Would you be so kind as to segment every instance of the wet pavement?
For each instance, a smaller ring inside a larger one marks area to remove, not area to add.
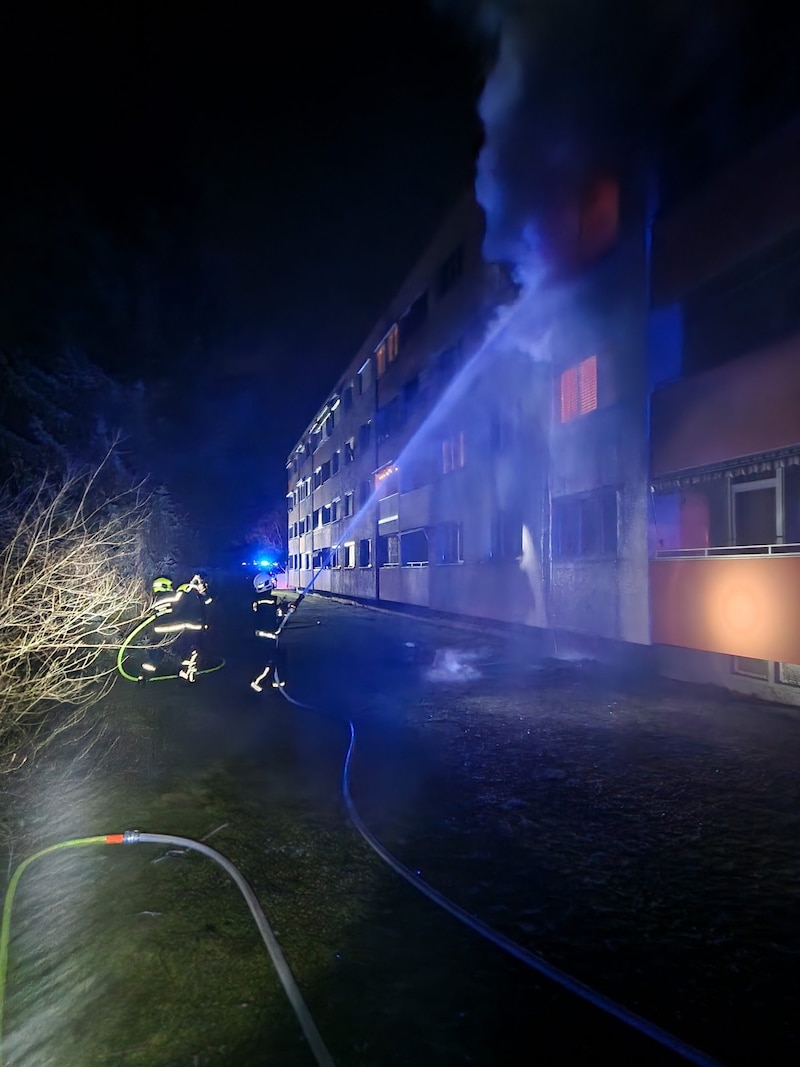
[[[220,850],[244,866],[277,932],[336,1064],[559,1064],[593,1059],[644,1064],[686,1063],[667,1035],[727,1064],[795,1063],[800,1045],[795,1017],[800,936],[797,928],[800,720],[790,711],[708,690],[610,672],[595,664],[543,659],[528,635],[424,620],[309,596],[284,632],[286,694],[315,710],[290,705],[273,688],[255,694],[248,684],[262,669],[265,644],[254,637],[248,589],[240,583],[217,597],[215,635],[227,659],[225,669],[196,683],[116,687],[118,722],[70,762],[69,783],[51,766],[57,785],[45,787],[39,771],[17,790],[17,850],[62,836],[132,826],[162,832],[174,811],[175,831],[192,832],[192,811]],[[351,721],[356,735],[349,782],[353,801],[368,830],[420,879],[503,938],[656,1026],[666,1035],[657,1041],[558,985],[472,930],[399,877],[355,832],[343,806],[341,783]],[[313,1062],[291,1021],[276,1008],[262,1019],[254,1015],[246,1038],[187,1046],[184,1061],[106,1044],[88,1062],[238,1064]],[[232,799],[202,806],[187,785],[211,773],[223,776]],[[259,842],[234,833],[242,804],[252,807]],[[19,1054],[18,1064],[81,1063],[43,1055]],[[22,908],[20,951],[34,934]]]

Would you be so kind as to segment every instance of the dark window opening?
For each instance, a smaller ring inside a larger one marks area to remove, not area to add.
[[[378,552],[378,566],[397,566],[400,562],[400,540],[397,534],[379,535],[377,548]]]
[[[453,286],[462,275],[464,267],[464,246],[460,243],[444,261],[439,268],[436,279],[436,292],[439,297],[444,296]]]
[[[617,553],[617,492],[611,488],[603,488],[592,493],[554,499],[552,509],[552,527],[553,557],[559,559],[590,557],[600,557],[615,558]]]
[[[401,348],[417,333],[427,319],[428,311],[428,294],[426,290],[410,306],[399,322],[399,344]]]
[[[401,542],[401,563],[405,566],[415,564],[427,564],[429,560],[429,550],[427,534],[423,528],[402,533],[400,538]]]
[[[433,561],[438,564],[449,564],[463,562],[463,524],[455,522],[446,522],[434,527],[433,552]]]

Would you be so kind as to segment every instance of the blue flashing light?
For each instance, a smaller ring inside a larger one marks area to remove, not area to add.
[[[259,565],[262,566],[267,566],[271,565],[271,560],[267,559],[263,559],[259,561]]]

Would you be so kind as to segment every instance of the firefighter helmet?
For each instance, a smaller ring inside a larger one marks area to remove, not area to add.
[[[271,576],[265,572],[258,572],[253,580],[253,584],[257,592],[264,592],[271,588],[272,584]]]
[[[152,584],[152,593],[172,592],[173,588],[172,581],[168,578],[164,577],[157,577]]]

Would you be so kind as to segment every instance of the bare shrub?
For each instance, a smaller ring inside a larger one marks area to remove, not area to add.
[[[140,567],[142,529],[148,517],[148,505],[138,487],[116,493],[103,484],[103,464],[90,474],[72,474],[56,479],[47,476],[26,493],[0,493],[0,773],[16,769],[61,731],[74,725],[105,694],[115,675],[115,654],[121,639],[121,630],[145,608]]]

